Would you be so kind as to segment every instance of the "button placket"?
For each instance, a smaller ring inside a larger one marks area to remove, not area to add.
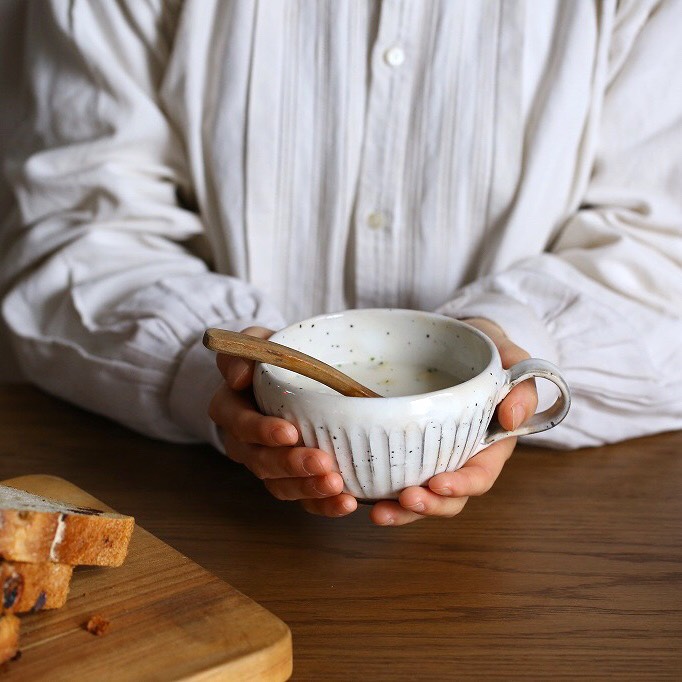
[[[386,292],[393,289],[391,282],[396,273],[393,266],[395,245],[393,215],[399,183],[395,144],[399,142],[405,110],[396,104],[400,102],[400,91],[406,81],[405,66],[407,52],[406,48],[405,31],[409,22],[408,5],[400,0],[387,0],[382,4],[379,28],[371,57],[372,71],[368,99],[363,157],[358,185],[357,209],[355,219],[356,296],[358,305],[390,305]]]

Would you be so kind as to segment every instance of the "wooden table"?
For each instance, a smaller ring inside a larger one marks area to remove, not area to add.
[[[175,446],[149,440],[24,386],[0,387],[0,477],[42,472],[62,476],[125,513],[133,514],[140,524],[286,621],[293,633],[294,680],[436,680],[538,678],[680,679],[682,672],[682,432],[640,439],[609,447],[566,453],[520,447],[491,493],[470,502],[460,517],[384,529],[369,524],[365,508],[345,519],[330,520],[305,514],[296,504],[272,500],[255,478],[208,447]]]

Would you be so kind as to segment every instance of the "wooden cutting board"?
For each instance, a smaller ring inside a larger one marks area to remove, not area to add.
[[[136,525],[125,563],[119,568],[79,567],[75,570],[67,603],[63,608],[21,616],[21,657],[5,665],[4,679],[65,680],[245,680],[271,681],[288,679],[292,670],[291,634],[288,627],[271,613],[140,527]],[[109,510],[107,506],[64,479],[42,475],[31,475],[3,481],[8,485],[74,504]],[[95,613],[111,622],[106,635],[96,636],[84,630],[83,625]]]

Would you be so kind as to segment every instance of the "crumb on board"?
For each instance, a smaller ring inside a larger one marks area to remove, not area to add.
[[[97,636],[101,636],[105,634],[109,628],[110,622],[98,614],[94,614],[83,626],[85,630]]]

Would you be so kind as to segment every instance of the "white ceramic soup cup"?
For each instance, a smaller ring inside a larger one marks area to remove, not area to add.
[[[254,392],[261,412],[282,417],[297,425],[306,446],[320,448],[334,456],[348,492],[361,500],[394,499],[404,487],[425,484],[434,474],[455,470],[491,443],[510,436],[521,436],[552,428],[566,416],[571,401],[568,387],[555,365],[540,359],[523,360],[505,371],[496,347],[486,335],[469,325],[439,314],[399,309],[362,309],[314,317],[278,331],[270,339],[307,353],[341,369],[380,394],[393,397],[371,398],[347,397],[294,372],[266,364],[257,365],[254,377]],[[511,432],[491,421],[496,406],[516,384],[531,377],[547,378],[558,386],[560,394],[554,405]]]

